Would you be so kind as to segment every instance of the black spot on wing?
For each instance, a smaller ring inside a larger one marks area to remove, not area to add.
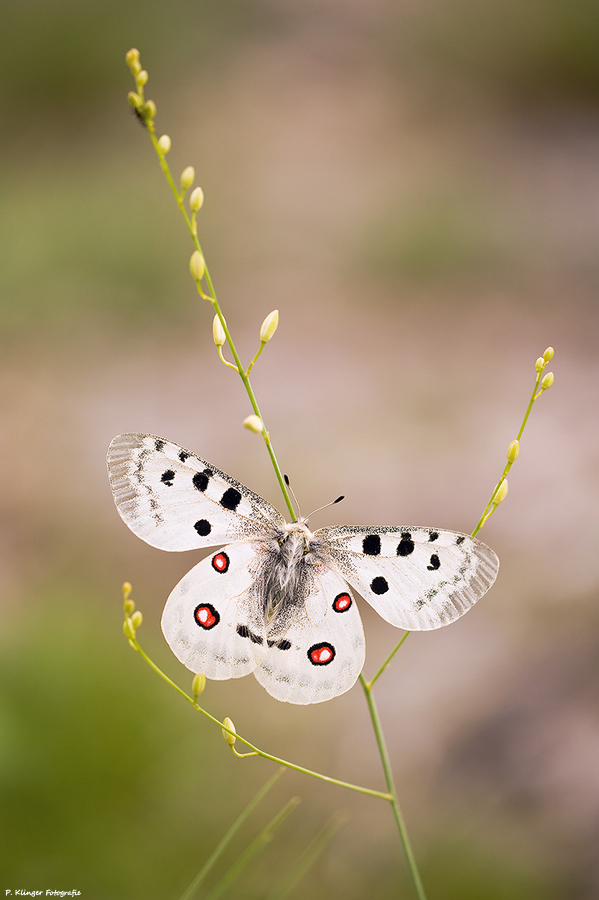
[[[274,646],[281,650],[289,650],[292,646],[290,641],[286,639],[282,639],[277,641],[275,640],[267,640],[267,644],[270,649]]]
[[[165,446],[165,441],[160,439],[156,439],[154,443],[155,449],[158,452],[162,452]]]
[[[401,540],[397,547],[396,555],[404,557],[410,555],[414,550],[414,543],[411,537],[411,532],[403,532],[401,535]]]
[[[461,545],[465,540],[465,536],[461,535],[457,537],[456,542],[457,545]]]
[[[252,643],[261,644],[263,643],[263,639],[260,635],[256,635],[255,633],[251,632],[249,628],[245,625],[238,625],[236,630],[238,635],[243,638],[249,638]]]
[[[203,471],[194,473],[192,480],[194,486],[197,490],[201,492],[205,492],[208,486],[210,478],[213,473],[208,468]]]
[[[362,545],[363,553],[367,555],[375,556],[380,554],[381,550],[381,540],[379,534],[370,534],[363,539]]]
[[[179,458],[181,462],[185,463],[190,456],[191,454],[185,450],[181,450],[178,455]]]
[[[374,594],[380,595],[385,594],[389,589],[389,585],[386,579],[382,576],[378,576],[373,579],[370,586]]]
[[[231,487],[227,489],[221,498],[220,503],[223,508],[233,511],[235,511],[241,501],[242,497],[241,493],[236,489]]]
[[[439,533],[436,531],[430,531],[429,534],[429,541],[431,542],[436,541],[439,537]]]
[[[161,482],[168,486],[173,486],[175,474],[173,470],[169,469],[162,474],[161,478]]]
[[[440,562],[439,558],[437,554],[432,554],[430,558],[430,562],[426,569],[433,571],[440,569]]]
[[[209,521],[205,519],[202,519],[197,521],[194,525],[195,530],[199,535],[203,537],[209,535],[212,529],[212,527]]]

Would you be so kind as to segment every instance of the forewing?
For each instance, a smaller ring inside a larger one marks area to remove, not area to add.
[[[116,506],[122,518],[132,531],[152,546],[173,552],[212,546],[228,541],[245,540],[270,535],[286,522],[280,513],[268,502],[211,464],[176,444],[156,436],[144,434],[121,434],[110,443],[107,460],[109,476]]]
[[[187,573],[169,595],[162,617],[162,629],[166,639],[176,657],[193,672],[202,672],[209,679],[222,680],[241,677],[253,671],[266,652],[266,635],[263,610],[255,590],[259,548],[245,542],[223,547],[203,560]]]
[[[356,603],[345,581],[325,566],[314,566],[305,586],[303,600],[278,612],[272,627],[267,630],[267,651],[254,673],[257,680],[275,699],[298,704],[316,703],[330,699],[351,689],[364,665],[365,649],[363,629]]]
[[[322,560],[337,570],[373,607],[383,618],[394,626],[409,630],[430,630],[449,624],[470,609],[485,593],[495,580],[500,565],[496,554],[482,542],[467,535],[440,529],[407,526],[403,527],[388,526],[378,527],[340,526],[317,530],[315,537],[322,546]]]

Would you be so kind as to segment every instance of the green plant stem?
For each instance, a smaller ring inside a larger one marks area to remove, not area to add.
[[[276,830],[280,827],[291,812],[296,808],[300,801],[298,797],[293,797],[287,803],[246,849],[221,880],[212,890],[205,900],[216,900],[235,880],[258,853],[262,851],[272,839]]]
[[[406,632],[369,683],[360,673],[359,679],[364,691],[378,747],[388,792],[384,793],[339,781],[277,758],[259,749],[227,727],[201,707],[159,669],[145,653],[133,635],[129,640],[132,645],[155,671],[180,694],[192,704],[194,708],[250,749],[251,754],[240,754],[231,747],[238,756],[255,754],[291,769],[349,789],[388,800],[391,804],[412,880],[418,900],[427,900],[416,864],[404,819],[399,804],[381,724],[372,692],[373,686],[404,642],[410,632]],[[242,381],[254,412],[263,424],[262,435],[289,513],[295,519],[295,510],[273,448],[249,378],[249,373],[263,349],[263,342],[246,370],[242,364],[222,313],[208,268],[206,265],[203,276],[211,296],[206,297],[212,304],[221,324],[239,376]],[[191,220],[184,205],[185,191],[177,189],[163,151],[159,146],[155,133],[153,118],[145,121],[162,169],[192,238],[196,251],[204,258],[197,232],[195,212]],[[513,463],[509,460],[473,533],[474,537],[497,507],[494,500]],[[533,391],[517,437],[519,442],[534,403],[543,391],[537,392],[544,366],[538,372]],[[137,84],[139,93],[143,101],[143,84]],[[219,356],[226,365],[231,366],[224,358],[219,346]],[[223,882],[226,888],[236,873]],[[201,296],[205,297],[197,280],[196,285]],[[254,853],[252,844],[246,854]],[[215,896],[221,892],[220,888],[213,892]]]
[[[410,631],[406,631],[398,643],[389,655],[375,675],[369,682],[364,682],[369,691],[378,679],[380,677],[411,632]]]
[[[260,411],[249,377],[249,372],[261,351],[262,346],[246,371],[242,363],[222,312],[194,225],[188,214],[183,201],[183,194],[177,189],[164,154],[160,149],[153,127],[149,133],[160,164],[188,229],[195,247],[204,260],[205,268],[204,277],[210,293],[210,300],[223,328],[227,342],[235,362],[235,366],[244,386],[254,413],[264,424],[264,419]],[[264,425],[262,434],[276,477],[288,510],[293,520],[296,520],[296,513],[290,496],[268,432]]]
[[[131,644],[153,670],[168,684],[197,710],[223,730],[237,738],[242,744],[250,749],[256,755],[298,772],[309,775],[323,781],[361,793],[389,801],[391,800],[390,794],[342,781],[322,774],[279,758],[260,749],[231,729],[227,727],[220,721],[197,703],[194,699],[187,694],[158,667],[145,652],[136,638],[128,638]]]
[[[283,883],[268,894],[268,900],[285,900],[293,891],[323,852],[345,820],[344,815],[336,814],[316,835],[285,877]]]
[[[405,823],[399,804],[386,745],[379,716],[370,687],[361,674],[359,679],[364,691],[379,750],[382,765],[392,807],[400,838],[416,894],[419,900],[427,900],[418,870]]]
[[[283,774],[285,768],[281,767],[274,774],[258,792],[242,812],[219,843],[202,868],[179,900],[191,900],[199,887],[209,873],[239,829],[268,792]]]
[[[506,478],[514,462],[508,460],[501,475],[481,516],[476,526],[470,536],[475,537],[495,510],[493,501]],[[535,402],[543,391],[537,393],[539,385],[543,375],[544,367],[538,372],[529,402],[516,438],[517,441],[520,441],[525,428],[533,406]]]

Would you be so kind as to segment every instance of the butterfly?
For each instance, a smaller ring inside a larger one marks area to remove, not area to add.
[[[172,552],[223,545],[192,568],[169,594],[162,618],[163,633],[175,656],[189,669],[216,680],[242,677],[251,672],[272,697],[300,705],[328,700],[349,690],[357,679],[366,658],[362,622],[350,585],[391,625],[407,630],[429,630],[447,625],[469,610],[494,582],[500,565],[496,554],[482,542],[467,535],[431,527],[393,526],[331,526],[311,532],[304,518],[289,523],[269,502],[203,459],[172,442],[150,434],[120,434],[111,442],[107,457],[109,477],[118,513],[132,531],[152,546]]]

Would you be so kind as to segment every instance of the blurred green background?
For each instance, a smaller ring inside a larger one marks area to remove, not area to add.
[[[394,0],[173,0],[171,4],[5,0],[0,10],[0,270],[3,467],[0,515],[0,890],[78,890],[89,900],[178,899],[230,823],[273,771],[265,761],[234,759],[219,734],[153,675],[122,638],[120,585],[128,579],[145,617],[139,640],[167,672],[186,688],[190,677],[168,651],[158,625],[164,598],[199,556],[163,554],[140,543],[121,523],[113,506],[103,463],[108,442],[120,431],[153,431],[195,450],[280,506],[275,483],[260,441],[239,426],[250,410],[241,389],[213,352],[210,309],[197,300],[187,269],[191,246],[146,137],[125,102],[133,85],[123,57],[131,45],[140,48],[160,131],[171,135],[174,173],[193,163],[207,199],[199,223],[202,242],[230,327],[249,361],[263,316],[278,306],[280,330],[255,369],[254,383],[278,454],[305,511],[344,493],[345,503],[313,518],[313,527],[331,523],[420,523],[471,531],[498,475],[532,388],[535,358],[552,343],[556,383],[535,410],[510,481],[510,496],[483,534],[503,560],[498,584],[476,609],[449,629],[411,637],[379,685],[378,696],[399,790],[430,900],[590,900],[599,894],[599,674],[597,588],[599,189],[599,7],[594,0]],[[292,897],[363,899],[412,896],[388,808],[286,773],[231,848],[226,865],[292,794],[303,802],[230,896],[271,898],[311,839],[338,809],[348,818]],[[359,688],[321,707],[297,708],[275,702],[251,679],[208,685],[204,705],[266,750],[340,778],[382,788],[382,775]],[[362,605],[371,675],[398,636]]]

